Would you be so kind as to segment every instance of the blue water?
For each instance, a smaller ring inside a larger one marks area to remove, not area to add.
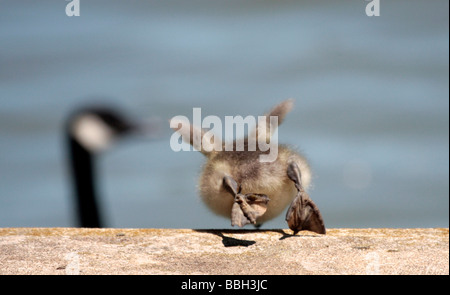
[[[449,227],[449,28],[448,1],[380,1],[381,16],[368,18],[365,13],[365,1],[81,1],[81,17],[68,17],[65,13],[66,0],[35,1],[1,0],[0,5],[0,227],[37,226],[76,226],[65,156],[62,126],[67,115],[74,107],[98,99],[121,107],[136,118],[158,118],[164,122],[176,115],[192,116],[192,107],[202,107],[202,115],[260,115],[280,101],[291,97],[296,99],[296,106],[279,129],[279,140],[298,147],[308,158],[314,171],[314,185],[309,194],[320,208],[327,227]],[[99,157],[101,199],[109,227],[230,228],[230,221],[209,213],[197,194],[196,183],[204,158],[197,152],[172,152],[169,143],[171,133],[168,122],[160,139],[154,140],[127,139]],[[266,228],[286,228],[283,216],[262,225]]]

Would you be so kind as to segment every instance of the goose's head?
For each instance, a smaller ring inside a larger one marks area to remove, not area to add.
[[[148,135],[154,133],[155,128],[154,124],[147,122],[142,122],[131,119],[120,111],[111,107],[102,106],[100,107],[96,106],[94,107],[88,107],[78,110],[70,117],[68,125],[68,132],[70,137],[81,145],[83,148],[92,153],[100,152],[105,150],[109,147],[118,139],[130,134],[143,135]]]

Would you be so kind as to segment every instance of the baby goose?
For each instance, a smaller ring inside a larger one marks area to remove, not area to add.
[[[278,157],[272,162],[260,162],[260,155],[269,153],[266,151],[262,151],[257,147],[255,151],[248,150],[249,138],[258,138],[270,139],[277,127],[269,123],[269,117],[277,117],[280,125],[286,114],[293,108],[293,100],[286,100],[273,108],[266,116],[266,128],[259,126],[243,140],[244,146],[244,151],[226,151],[220,148],[204,147],[212,143],[203,141],[200,150],[207,158],[199,180],[199,189],[202,199],[209,208],[218,215],[231,216],[232,225],[243,226],[250,223],[258,225],[279,215],[285,208],[289,206],[286,216],[286,220],[290,228],[295,234],[302,230],[307,230],[322,234],[326,232],[321,213],[306,191],[311,181],[311,173],[309,165],[305,158],[285,145],[278,145]],[[182,135],[183,139],[193,145],[193,139],[196,132],[203,138],[204,130],[190,124],[190,128],[173,128]]]

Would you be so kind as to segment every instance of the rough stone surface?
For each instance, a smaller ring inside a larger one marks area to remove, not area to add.
[[[293,237],[290,230],[202,230],[180,229],[91,229],[69,228],[0,228],[0,274],[165,274],[247,274],[251,275],[266,274],[420,274],[428,275],[449,274],[449,228],[419,229],[329,229],[326,235],[319,235],[309,232],[301,232]]]

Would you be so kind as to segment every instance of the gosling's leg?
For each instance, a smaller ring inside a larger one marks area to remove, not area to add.
[[[293,181],[298,192],[296,197],[292,202],[286,214],[286,220],[290,229],[294,231],[294,235],[302,230],[307,230],[322,234],[326,233],[324,222],[320,212],[318,208],[303,188],[301,181],[301,173],[298,165],[294,162],[290,162],[287,169],[287,176]]]
[[[234,203],[232,208],[231,217],[231,222],[232,226],[237,225],[241,227],[249,223],[256,224],[256,219],[261,216],[266,212],[269,199],[266,195],[260,194],[240,194],[241,188],[233,178],[229,176],[225,176],[223,179],[223,184],[225,188],[233,195],[234,199]]]
[[[229,176],[224,176],[223,179],[223,185],[226,190],[230,192],[233,196],[234,198],[239,192],[240,194],[241,188],[239,184],[231,177]]]
[[[225,176],[223,179],[223,185],[226,190],[232,195],[234,199],[234,203],[232,207],[231,216],[231,226],[237,225],[241,227],[251,222],[245,215],[242,207],[246,208],[247,202],[242,198],[242,194],[240,194],[241,188],[233,178],[229,176]]]

